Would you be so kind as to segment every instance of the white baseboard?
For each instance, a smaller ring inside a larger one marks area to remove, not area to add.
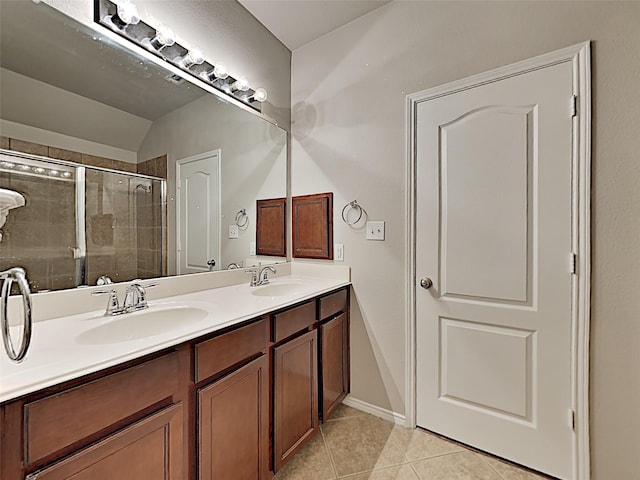
[[[358,399],[348,395],[343,401],[342,403],[353,408],[373,415],[402,426],[405,426],[405,416],[400,414],[369,403]]]

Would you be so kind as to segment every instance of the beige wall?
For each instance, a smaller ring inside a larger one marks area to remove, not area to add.
[[[335,242],[345,244],[345,264],[351,266],[354,291],[352,317],[352,394],[357,398],[396,412],[404,413],[405,371],[405,320],[406,150],[405,100],[407,94],[592,39],[593,121],[593,251],[591,357],[591,439],[593,478],[597,480],[637,478],[640,467],[640,274],[640,163],[638,159],[640,123],[640,2],[430,2],[397,0],[293,52],[292,76],[292,195],[333,190],[335,194]],[[366,242],[363,230],[348,228],[340,219],[341,206],[354,198],[368,211],[369,219],[387,221],[386,242]]]

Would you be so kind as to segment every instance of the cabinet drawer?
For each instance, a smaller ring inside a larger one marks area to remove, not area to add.
[[[165,356],[65,391],[24,405],[25,422],[25,449],[26,463],[31,463],[74,443],[82,440],[165,399],[171,397],[178,388],[179,370],[178,353],[173,353]]]
[[[343,289],[339,291],[320,298],[319,301],[319,320],[323,320],[341,312],[346,311],[347,305],[347,289]]]
[[[51,466],[27,476],[25,480],[60,480],[74,478],[84,478],[95,480],[158,478],[177,480],[183,478],[183,414],[182,403],[167,408],[127,427],[91,446],[78,452]]]
[[[274,336],[273,341],[277,342],[309,327],[315,323],[315,301],[310,301],[299,306],[274,315]]]
[[[195,346],[195,381],[199,382],[263,351],[268,346],[268,335],[269,331],[267,318],[261,320],[200,343]]]

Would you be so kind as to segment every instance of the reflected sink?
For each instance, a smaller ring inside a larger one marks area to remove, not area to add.
[[[304,288],[304,284],[302,283],[286,282],[288,283],[273,283],[260,287],[256,287],[251,290],[251,295],[270,297],[274,297],[283,296],[296,293]]]
[[[82,333],[76,338],[77,343],[87,345],[97,345],[118,343],[145,338],[164,333],[181,327],[186,322],[199,322],[208,316],[208,311],[198,308],[183,306],[174,307],[155,310],[152,308],[138,312],[125,314],[115,317],[109,322],[93,328]]]

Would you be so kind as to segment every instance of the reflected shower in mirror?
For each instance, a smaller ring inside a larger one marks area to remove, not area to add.
[[[109,277],[114,282],[157,277],[164,273],[166,262],[162,248],[166,232],[164,217],[165,180],[129,173],[119,173],[66,163],[43,161],[40,157],[1,153],[0,158],[0,188],[20,193],[25,199],[24,207],[11,213],[2,229],[4,234],[0,247],[0,270],[8,269],[12,265],[19,265],[29,272],[29,284],[33,292],[61,289],[96,283],[101,276]]]
[[[251,252],[256,233],[256,198],[286,197],[287,133],[259,115],[203,90],[142,56],[133,53],[92,28],[80,24],[45,4],[25,2],[3,2],[0,20],[0,148],[9,153],[18,151],[66,162],[73,166],[97,167],[96,174],[87,172],[87,255],[86,276],[80,283],[94,284],[97,272],[115,277],[113,281],[128,278],[135,269],[138,278],[156,271],[158,258],[162,259],[162,274],[174,275],[179,272],[179,253],[185,246],[180,241],[180,190],[176,174],[178,162],[216,151],[219,159],[218,179],[209,194],[220,199],[216,212],[217,232],[208,245],[200,245],[198,258],[215,259],[215,269],[223,269],[233,263],[242,266],[258,260]],[[117,187],[103,176],[133,173],[166,179],[166,240],[148,239],[140,234],[141,229],[158,227],[138,224],[127,226],[137,232],[135,236],[113,229],[114,242],[128,239],[129,244],[117,243],[126,260],[136,250],[137,264],[107,259],[108,227],[111,212],[126,208],[129,216],[139,215],[140,204],[145,201],[147,184],[133,185],[128,181]],[[61,273],[77,278],[75,251],[71,249],[53,251],[43,248],[34,252],[42,265],[48,265],[45,277],[52,278]],[[40,186],[40,191],[61,189],[53,207],[36,213],[54,221],[62,212],[75,213],[75,191],[70,183],[50,182]],[[56,289],[74,286],[59,279],[47,281],[41,288]],[[235,231],[236,215],[241,209],[246,212],[247,225]],[[38,235],[38,223],[23,227],[32,235]],[[208,271],[210,266],[197,263],[191,271]],[[7,255],[6,244],[0,244],[0,257]],[[76,233],[59,233],[71,238]],[[77,248],[71,239],[65,244]],[[97,256],[91,261],[92,248]]]

